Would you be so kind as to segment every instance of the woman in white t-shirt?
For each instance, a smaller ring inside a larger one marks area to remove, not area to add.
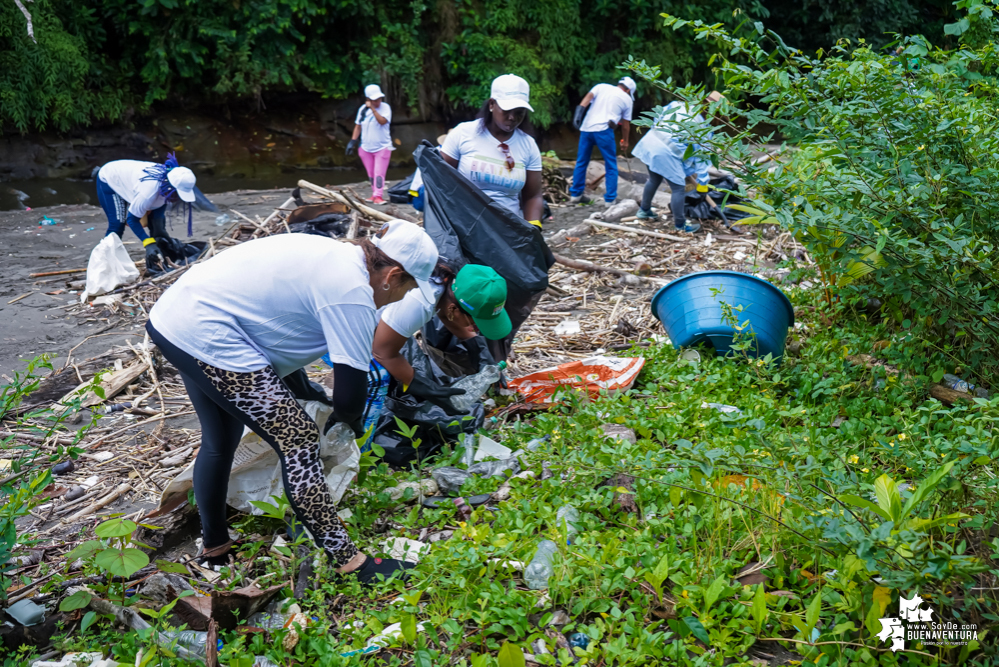
[[[229,562],[233,546],[226,523],[226,499],[229,474],[244,427],[250,428],[274,449],[280,461],[285,489],[294,514],[341,573],[352,573],[364,584],[408,567],[403,561],[370,558],[358,551],[338,517],[319,454],[319,427],[297,401],[288,378],[326,353],[333,362],[335,382],[327,431],[335,421],[347,424],[358,437],[366,397],[367,375],[378,309],[399,300],[413,287],[433,299],[429,278],[438,260],[438,250],[428,235],[414,224],[395,219],[384,226],[377,236],[350,244],[305,234],[280,235],[246,242],[190,269],[163,294],[151,310],[147,331],[164,356],[180,373],[201,425],[201,444],[194,470],[194,492],[202,522],[203,548],[197,559],[212,566]]]
[[[440,150],[444,160],[477,186],[494,201],[532,224],[540,227],[543,212],[541,154],[534,139],[519,128],[533,109],[529,102],[529,84],[520,76],[505,74],[492,81],[491,96],[480,109],[476,120],[460,124],[448,134]]]
[[[542,193],[542,167],[540,151],[534,139],[519,128],[532,108],[529,102],[530,88],[527,80],[512,74],[506,74],[493,79],[491,95],[479,111],[477,120],[459,124],[448,135],[441,148],[442,158],[478,187],[495,202],[540,229],[544,205]],[[506,309],[512,320],[512,332],[501,341],[489,341],[489,348],[496,361],[506,361],[511,351],[513,338],[540,298],[540,294],[530,294],[517,289],[510,289]]]
[[[387,171],[393,148],[390,129],[392,114],[391,108],[384,100],[384,95],[378,85],[372,84],[365,88],[366,103],[360,107],[356,116],[352,138],[348,143],[345,152],[349,157],[360,143],[358,152],[372,185],[372,196],[367,201],[375,205],[381,205],[385,203],[382,196]]]

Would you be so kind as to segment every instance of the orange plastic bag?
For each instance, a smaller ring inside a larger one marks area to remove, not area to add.
[[[584,391],[591,397],[595,398],[602,390],[611,393],[630,389],[646,361],[642,357],[626,358],[596,356],[586,359],[568,363],[511,380],[508,384],[530,402],[539,403],[552,402],[555,391],[569,387],[578,391]]]

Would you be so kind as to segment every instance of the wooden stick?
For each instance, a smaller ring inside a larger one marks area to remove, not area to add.
[[[55,271],[33,273],[29,274],[29,278],[65,275],[80,273],[84,273],[88,270],[85,268],[80,269],[74,269]]]
[[[658,238],[679,242],[687,240],[683,238],[671,235],[639,229],[629,227],[595,220],[588,218],[583,222],[590,225],[612,229]]]
[[[556,262],[573,269],[586,272],[605,272],[621,276],[630,275],[630,272],[612,267],[603,267],[584,260],[577,260],[568,258],[558,254],[553,253]]]
[[[351,218],[351,222],[345,238],[348,240],[352,240],[356,238],[358,231],[360,218],[359,213],[355,210],[352,214]]]
[[[355,207],[368,217],[384,222],[390,222],[393,218],[380,211],[359,203],[354,204],[338,193],[332,191],[321,187],[301,179],[298,183],[299,187],[305,188],[323,196],[334,200],[346,205]]]
[[[33,292],[29,292],[21,295],[7,302],[8,305],[15,303],[35,293]]]
[[[294,210],[294,208],[289,209],[288,207],[295,204],[295,197],[289,197],[282,205],[274,210],[268,217],[264,219],[263,224],[266,225],[278,216],[280,215],[280,211],[289,210]]]

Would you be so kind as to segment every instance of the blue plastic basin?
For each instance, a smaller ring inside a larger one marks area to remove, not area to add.
[[[739,323],[750,321],[743,333],[752,333],[756,343],[746,351],[752,356],[763,357],[770,353],[775,360],[783,356],[787,332],[794,322],[793,306],[785,294],[771,283],[754,275],[722,270],[713,270],[686,275],[667,284],[654,295],[652,302],[652,312],[662,323],[675,348],[690,347],[706,342],[713,346],[717,354],[724,356],[730,352],[736,330],[723,316],[721,301],[733,307],[742,306],[743,311],[732,313]]]

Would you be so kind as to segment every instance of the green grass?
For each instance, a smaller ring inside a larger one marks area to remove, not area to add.
[[[395,505],[380,491],[416,474],[392,474],[380,465],[343,502],[355,512],[349,526],[363,549],[376,554],[385,538],[457,526],[453,538],[432,545],[410,583],[407,599],[389,604],[403,589],[398,583],[371,593],[326,578],[309,592],[304,611],[317,618],[292,652],[263,637],[228,638],[221,662],[236,665],[235,656],[267,653],[279,664],[522,665],[508,642],[553,665],[560,650],[545,628],[554,610],[565,610],[572,621],[562,632],[587,634],[589,646],[575,651],[581,665],[637,665],[664,663],[699,665],[743,664],[752,645],[772,654],[780,644],[805,664],[840,665],[998,664],[994,640],[985,629],[996,622],[995,590],[999,541],[995,536],[997,439],[994,430],[999,400],[948,408],[925,398],[925,383],[888,378],[881,390],[875,371],[847,363],[845,355],[871,351],[875,341],[892,340],[892,333],[847,311],[823,312],[797,293],[798,318],[807,326],[803,350],[779,367],[746,360],[709,359],[687,366],[669,346],[643,350],[648,362],[634,389],[626,395],[567,403],[535,419],[489,434],[512,448],[544,433],[551,436],[548,446],[530,454],[525,463],[539,478],[513,481],[513,495],[494,512],[479,509],[462,525],[452,510],[418,510],[412,503]],[[978,644],[941,650],[908,641],[905,652],[892,653],[877,637],[881,617],[898,616],[898,597],[918,593],[933,610],[933,619],[978,625]],[[547,595],[529,589],[502,561],[530,561],[540,539],[563,545]],[[369,656],[340,657],[395,621],[415,640]],[[567,545],[554,520],[557,507],[572,503],[581,513],[582,532]],[[599,485],[617,473],[632,475],[637,514],[624,511],[613,501],[620,488]],[[605,423],[623,424],[637,431],[636,445],[607,439],[599,427]],[[764,563],[764,590],[735,581],[740,568]],[[289,581],[294,563],[258,563],[254,577],[271,567],[276,581]],[[495,490],[501,480],[477,480],[462,489],[466,495]],[[96,627],[75,643],[93,645],[110,630]],[[701,404],[720,403],[740,407],[742,414],[722,414]],[[875,510],[859,507],[865,501],[887,508],[897,521],[887,522]],[[136,643],[123,642],[121,659],[133,660]],[[433,465],[457,464],[461,452],[452,452]],[[541,482],[542,461],[548,461],[553,476]],[[898,352],[891,344],[877,354],[888,359]],[[538,639],[555,655],[536,655]],[[905,515],[900,511],[914,493],[920,494]],[[967,517],[929,521],[962,511]],[[412,633],[416,622],[426,623],[424,632]],[[245,527],[265,525],[257,517]],[[388,521],[389,533],[375,532]]]

